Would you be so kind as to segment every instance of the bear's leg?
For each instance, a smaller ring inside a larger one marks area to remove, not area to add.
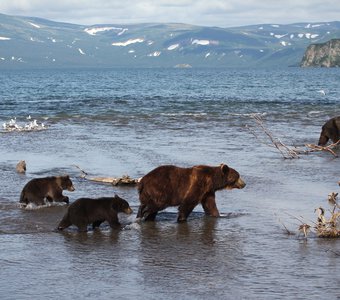
[[[77,228],[78,226],[78,231],[81,232],[86,232],[88,231],[87,226],[87,224],[85,223],[79,223],[81,224],[76,224]]]
[[[31,197],[33,198],[29,199],[29,202],[31,202],[37,205],[38,206],[44,205],[46,202],[45,203],[45,198],[43,197]]]
[[[53,200],[57,202],[64,202],[68,204],[69,202],[69,197],[62,194],[62,190],[57,190],[59,191],[55,191],[52,197],[49,197]]]
[[[144,215],[144,220],[147,221],[154,221],[158,213],[158,211],[152,212],[147,211]]]
[[[159,209],[155,207],[151,207],[146,205],[144,205],[144,208],[141,213],[141,217],[145,220],[143,221],[154,221],[156,217],[159,210]]]
[[[120,226],[120,222],[119,221],[117,212],[113,209],[111,209],[108,214],[106,218],[106,220],[109,224],[111,228],[116,228]]]
[[[209,196],[201,202],[203,208],[205,212],[205,214],[214,217],[219,217],[220,215],[216,205],[215,198],[215,196]]]
[[[136,218],[142,218],[144,214],[144,212],[147,206],[145,204],[141,204],[139,207],[138,212]]]
[[[93,230],[94,228],[95,230],[95,228],[100,226],[102,222],[106,221],[104,220],[98,220],[92,223]]]
[[[178,215],[177,222],[184,222],[188,219],[187,218],[195,207],[196,205],[196,203],[187,203],[183,202],[179,207],[179,211]]]
[[[158,209],[153,208],[153,209],[148,206],[144,204],[142,205],[140,205],[137,215],[137,218],[143,218],[145,222],[146,221],[154,221],[158,212]]]

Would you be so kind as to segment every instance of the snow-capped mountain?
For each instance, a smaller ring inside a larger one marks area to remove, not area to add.
[[[174,23],[160,24],[133,24],[129,25],[105,24],[89,26],[56,22],[40,18],[11,16],[0,14],[0,68],[37,68],[96,67],[170,67],[181,66],[204,67],[225,67],[298,66],[307,47],[311,44],[325,42],[334,38],[340,38],[340,22],[300,23],[287,25],[273,24],[256,25],[230,28],[205,27]]]

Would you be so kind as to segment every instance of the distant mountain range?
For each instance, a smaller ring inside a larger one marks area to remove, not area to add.
[[[105,24],[89,26],[56,22],[44,19],[32,17],[22,17],[0,14],[0,69],[25,68],[60,68],[83,67],[276,67],[299,66],[306,49],[310,44],[325,42],[335,38],[340,38],[340,22],[300,23],[287,25],[271,24],[264,24],[229,28],[207,27],[173,23],[160,24],[156,23],[123,25],[119,24]]]

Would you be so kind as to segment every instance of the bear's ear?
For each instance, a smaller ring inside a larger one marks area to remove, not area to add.
[[[229,167],[226,165],[224,164],[222,164],[220,165],[222,173],[227,174],[229,171]]]

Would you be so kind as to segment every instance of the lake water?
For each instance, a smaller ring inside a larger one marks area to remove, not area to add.
[[[265,144],[270,142],[250,115],[260,115],[266,128],[286,145],[302,147],[307,143],[317,143],[322,125],[329,118],[340,114],[340,69],[308,69],[291,68],[282,70],[152,69],[13,71],[0,72],[0,124],[16,117],[16,123],[25,124],[29,115],[48,128],[42,132],[0,132],[0,299],[110,299],[295,299],[340,299],[340,239],[320,239],[311,233],[306,240],[297,229],[304,221],[312,226],[317,217],[314,210],[321,205],[328,210],[327,195],[331,192],[339,192],[340,160],[325,152],[312,153],[296,159],[284,159],[278,151]],[[217,165],[223,162],[238,170],[247,184],[246,189],[216,192],[217,204],[222,216],[218,218],[205,217],[201,207],[197,206],[185,224],[177,224],[176,208],[170,208],[160,213],[155,222],[140,223],[135,220],[139,202],[136,187],[115,187],[82,179],[76,165],[92,176],[119,177],[123,175],[139,178],[159,165],[172,164],[185,167],[198,164]],[[65,191],[71,202],[82,196],[100,197],[117,194],[129,202],[134,211],[132,215],[119,215],[123,230],[111,230],[105,222],[99,230],[78,233],[74,226],[60,233],[54,230],[67,209],[63,204],[31,209],[19,208],[19,195],[24,186],[31,178],[66,174],[71,176],[76,189],[73,193]],[[26,175],[16,174],[15,167],[19,160],[27,161]],[[295,234],[288,235],[282,224]]]

